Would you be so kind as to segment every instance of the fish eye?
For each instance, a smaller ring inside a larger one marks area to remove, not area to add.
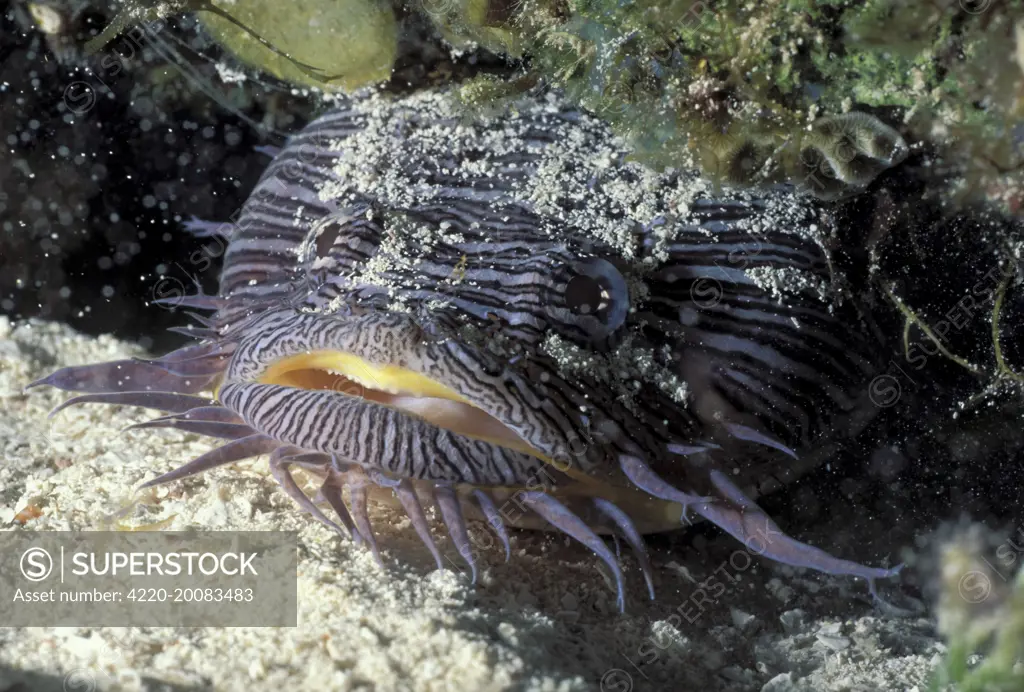
[[[610,296],[597,280],[590,276],[581,274],[572,278],[566,286],[565,299],[568,308],[579,315],[592,315],[607,306]]]
[[[624,322],[628,312],[630,300],[628,287],[624,277],[615,265],[607,260],[599,258],[590,258],[578,264],[576,268],[578,274],[567,284],[566,301],[569,306],[578,305],[581,314],[591,314],[600,319],[609,333],[618,329]]]
[[[552,306],[550,311],[556,327],[560,326],[562,331],[578,340],[594,342],[608,338],[624,324],[629,308],[629,293],[627,284],[621,272],[609,261],[597,257],[585,259],[573,264],[569,270],[571,274],[562,291],[560,305]]]

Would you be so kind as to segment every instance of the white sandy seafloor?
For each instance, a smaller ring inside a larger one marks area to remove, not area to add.
[[[598,559],[565,538],[535,533],[514,534],[512,560],[506,564],[499,548],[483,550],[480,582],[475,588],[457,571],[431,572],[432,562],[404,517],[385,509],[370,510],[388,569],[382,571],[367,554],[298,512],[267,474],[265,459],[233,464],[202,476],[134,496],[137,485],[210,449],[210,441],[175,431],[118,431],[154,412],[89,404],[61,413],[49,424],[45,413],[67,395],[47,388],[23,392],[24,385],[56,368],[141,354],[139,350],[109,338],[87,339],[58,324],[26,323],[16,327],[0,318],[0,524],[6,530],[110,529],[112,521],[182,530],[299,530],[297,628],[0,628],[0,692],[31,690],[211,689],[224,690],[601,690],[607,692],[658,690],[864,691],[925,690],[928,674],[943,650],[928,619],[890,617],[872,606],[863,583],[800,572],[762,561],[728,563],[737,544],[713,532],[690,532],[651,541],[658,599],[648,604],[635,562],[626,558],[627,615],[619,616]],[[700,611],[690,604],[698,583],[716,572],[728,585],[718,601]],[[43,512],[23,524],[14,517],[30,504]],[[471,532],[480,543],[493,544],[484,526],[472,525]],[[434,531],[442,549],[455,560],[452,544]]]

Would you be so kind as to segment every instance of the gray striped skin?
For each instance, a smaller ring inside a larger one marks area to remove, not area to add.
[[[450,432],[393,408],[326,391],[306,390],[276,385],[230,383],[221,388],[220,398],[223,405],[240,413],[250,427],[274,438],[303,449],[335,454],[347,462],[381,470],[395,476],[420,480],[457,482],[478,485],[518,486],[535,484],[540,480],[550,478],[560,485],[568,482],[564,475],[544,469],[545,464],[537,458]]]
[[[293,137],[272,161],[235,223],[227,246],[219,296],[186,298],[191,307],[215,309],[203,343],[156,360],[65,368],[36,383],[91,393],[78,401],[146,405],[176,414],[143,425],[186,429],[235,441],[161,478],[178,479],[236,459],[249,448],[273,451],[272,474],[302,509],[341,532],[298,488],[288,468],[295,464],[325,479],[317,498],[331,504],[347,530],[379,556],[365,505],[373,489],[397,493],[420,537],[431,532],[415,500],[437,503],[457,550],[476,572],[461,510],[478,507],[504,540],[503,524],[559,529],[593,549],[617,576],[619,606],[625,602],[620,569],[595,531],[622,533],[638,555],[651,594],[651,574],[639,533],[679,527],[689,509],[742,539],[758,521],[772,531],[762,556],[803,567],[875,581],[898,572],[844,561],[782,535],[752,499],[807,470],[872,412],[866,389],[888,352],[829,259],[836,230],[824,208],[781,189],[761,193],[708,190],[694,177],[674,171],[655,174],[625,162],[625,152],[598,121],[569,110],[556,100],[525,100],[489,117],[465,118],[450,95],[433,93],[392,101],[374,97],[327,114]],[[307,371],[309,353],[357,356],[356,371],[340,379],[277,381],[282,363]],[[164,394],[195,394],[212,381],[221,410]],[[460,418],[436,424],[439,410],[456,411]],[[381,367],[401,368],[401,377],[389,380]]]
[[[573,452],[566,440],[574,430],[575,418],[564,414],[565,408],[553,405],[558,399],[544,399],[533,395],[534,389],[523,374],[514,370],[497,370],[497,376],[481,370],[480,363],[455,341],[430,339],[408,314],[375,313],[345,318],[326,318],[321,315],[282,311],[262,316],[248,326],[251,336],[242,340],[225,375],[226,383],[220,394],[221,402],[238,412],[255,428],[277,437],[284,433],[255,424],[250,417],[259,415],[269,422],[278,414],[282,423],[294,418],[288,408],[274,404],[275,412],[256,412],[228,399],[239,391],[234,383],[252,382],[260,378],[268,366],[289,357],[313,351],[337,351],[359,354],[367,363],[396,365],[422,374],[455,390],[478,408],[485,410],[515,432],[541,454],[554,459],[569,459]],[[477,475],[467,468],[462,475],[426,476],[412,467],[400,475],[417,478],[433,478],[489,485],[525,485],[526,474],[517,478],[504,472],[505,466],[535,472],[541,465],[523,459],[501,462],[503,471],[497,476]],[[349,457],[322,438],[317,444],[279,437],[296,445]],[[375,412],[376,417],[392,420],[397,412],[384,406],[368,404],[361,407]],[[392,423],[381,422],[377,430],[387,431],[381,442],[389,446],[400,444],[390,435]],[[335,399],[340,407],[354,402],[343,402],[342,397],[321,392],[326,412],[328,400]],[[594,472],[586,457],[579,457],[584,472]],[[413,417],[404,417],[406,427],[418,422]],[[295,429],[290,434],[305,435],[313,432]],[[420,435],[426,429],[420,424],[413,436]],[[553,424],[564,433],[551,435]],[[492,359],[486,365],[494,369],[499,365]],[[447,431],[440,430],[437,435],[448,435]],[[444,436],[444,445],[453,444]],[[408,467],[409,460],[402,460],[402,465]]]
[[[294,138],[275,159],[244,209],[226,255],[221,294],[229,304],[218,316],[241,345],[233,358],[229,380],[251,383],[260,366],[307,348],[339,347],[375,362],[401,364],[447,385],[511,428],[545,456],[569,461],[586,472],[620,477],[608,460],[637,447],[661,475],[686,486],[708,489],[706,476],[664,452],[665,443],[713,439],[727,446],[722,454],[754,495],[776,459],[732,440],[718,425],[723,419],[759,428],[794,448],[819,445],[867,402],[863,396],[883,350],[831,272],[826,249],[832,223],[820,208],[779,190],[757,199],[744,192],[678,195],[675,190],[694,186],[691,177],[671,172],[654,177],[631,165],[598,122],[570,111],[528,102],[490,122],[460,122],[447,97],[430,95],[395,103],[379,101],[329,113]],[[611,261],[631,288],[627,324],[607,335],[599,318],[572,314],[565,289],[590,258]],[[538,172],[563,186],[537,204]],[[573,369],[564,362],[565,353],[577,359],[595,356],[602,367]],[[620,190],[647,186],[630,210]],[[616,373],[626,353],[646,365]],[[263,312],[284,308],[276,328]],[[701,286],[711,287],[714,301],[702,300]],[[304,310],[289,327],[287,310]],[[258,321],[239,326],[250,312]]]

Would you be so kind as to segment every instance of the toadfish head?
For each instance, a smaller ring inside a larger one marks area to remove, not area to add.
[[[860,411],[882,347],[834,275],[827,248],[829,217],[786,190],[711,193],[696,178],[672,170],[657,175],[632,164],[601,124],[552,102],[530,102],[478,122],[461,122],[444,96],[423,95],[396,102],[373,98],[325,116],[300,133],[276,156],[229,233],[220,294],[179,299],[179,305],[214,311],[195,332],[202,340],[158,359],[65,368],[36,383],[86,393],[64,404],[96,402],[148,406],[169,414],[139,427],[174,427],[220,438],[225,444],[147,484],[168,482],[247,457],[270,454],[270,470],[285,492],[316,519],[378,551],[366,506],[372,498],[399,503],[441,568],[423,504],[435,504],[458,551],[477,574],[465,519],[475,514],[488,522],[509,550],[507,526],[560,530],[593,550],[615,574],[620,609],[625,601],[622,570],[600,534],[618,534],[632,546],[653,599],[653,579],[642,534],[678,528],[695,516],[709,520],[768,559],[873,581],[897,573],[844,560],[788,537],[754,502],[765,477],[800,469]],[[297,466],[322,479],[317,497],[307,497],[291,475]]]

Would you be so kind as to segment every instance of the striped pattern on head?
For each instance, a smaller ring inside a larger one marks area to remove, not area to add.
[[[524,99],[486,116],[467,117],[451,93],[423,93],[397,100],[375,95],[326,114],[293,137],[271,162],[228,234],[193,221],[197,234],[228,236],[219,296],[191,296],[183,304],[216,311],[200,330],[205,342],[147,363],[121,362],[61,370],[38,383],[89,393],[73,402],[123,403],[161,408],[171,414],[146,425],[184,429],[230,440],[228,444],[152,481],[165,482],[270,450],[273,476],[298,504],[321,522],[364,541],[380,557],[365,508],[373,487],[395,496],[440,565],[420,501],[434,501],[462,557],[473,566],[462,509],[484,516],[508,547],[504,524],[555,527],[589,546],[614,569],[623,605],[621,571],[595,531],[619,531],[635,550],[653,594],[641,532],[671,529],[691,510],[741,538],[759,522],[776,537],[761,554],[787,563],[871,580],[896,573],[847,562],[783,536],[752,499],[816,463],[807,453],[851,432],[870,411],[867,388],[887,351],[829,259],[837,231],[827,209],[782,187],[759,192],[718,190],[677,169],[656,173],[627,161],[627,151],[598,120],[567,108],[558,98]],[[317,499],[330,504],[344,527],[327,517],[293,480],[289,467],[299,465],[324,479]],[[213,386],[218,406],[192,395]]]
[[[781,188],[758,196],[737,190],[713,193],[700,179],[674,170],[659,175],[625,161],[626,151],[599,122],[553,102],[526,102],[493,118],[466,122],[449,95],[425,94],[401,101],[375,99],[324,115],[292,139],[267,170],[239,218],[226,256],[221,292],[229,307],[220,312],[225,323],[237,322],[246,314],[283,306],[330,318],[355,317],[371,311],[403,316],[450,354],[452,387],[459,391],[479,391],[489,412],[500,417],[505,409],[533,419],[532,443],[551,436],[543,451],[557,455],[607,429],[609,445],[627,429],[629,441],[653,456],[667,442],[716,436],[716,423],[726,418],[765,430],[791,446],[809,445],[864,403],[864,393],[882,349],[830,268],[831,219],[820,207]],[[500,390],[493,383],[504,378],[518,383]]]

